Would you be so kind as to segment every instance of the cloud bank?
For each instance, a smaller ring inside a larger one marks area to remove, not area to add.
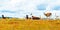
[[[60,13],[59,15],[60,11],[60,5],[59,7],[60,3],[59,1],[60,1],[60,0],[4,0],[0,0],[0,17],[3,13],[5,16],[12,17],[20,17],[18,18],[23,17],[25,17],[26,14],[30,15],[32,13],[34,14],[32,15],[45,17],[43,13],[47,11],[47,10],[52,12],[54,14],[50,17],[52,18],[55,17],[55,13],[58,14],[59,17]]]

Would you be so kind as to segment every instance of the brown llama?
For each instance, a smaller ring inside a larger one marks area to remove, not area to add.
[[[32,15],[32,19],[36,19],[36,20],[41,18],[33,16]]]

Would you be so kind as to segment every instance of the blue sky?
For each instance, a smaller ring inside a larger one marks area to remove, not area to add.
[[[60,1],[59,3],[60,0],[0,0],[0,17],[3,13],[6,17],[19,17],[17,18],[23,17],[24,18],[27,13],[30,17],[30,15],[32,12],[34,16],[39,16],[40,17],[41,15],[42,18],[45,17],[43,13],[47,11],[50,11],[52,14],[51,18],[55,17],[55,13],[58,15],[56,16],[60,16]]]
[[[60,10],[60,5],[58,5],[52,8],[54,10]]]
[[[37,6],[37,10],[46,10],[47,5],[45,4],[41,4]]]

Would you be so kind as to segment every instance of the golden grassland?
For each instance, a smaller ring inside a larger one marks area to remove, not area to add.
[[[0,19],[0,30],[60,30],[60,20],[35,20],[27,19],[29,20],[25,19],[19,19],[14,18],[10,19]]]

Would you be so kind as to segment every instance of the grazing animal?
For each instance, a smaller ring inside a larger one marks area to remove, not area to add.
[[[5,18],[3,14],[2,17],[4,19],[6,19],[6,16]]]
[[[27,20],[29,18],[27,14],[26,17]]]
[[[32,16],[32,19],[41,19],[38,17]]]

